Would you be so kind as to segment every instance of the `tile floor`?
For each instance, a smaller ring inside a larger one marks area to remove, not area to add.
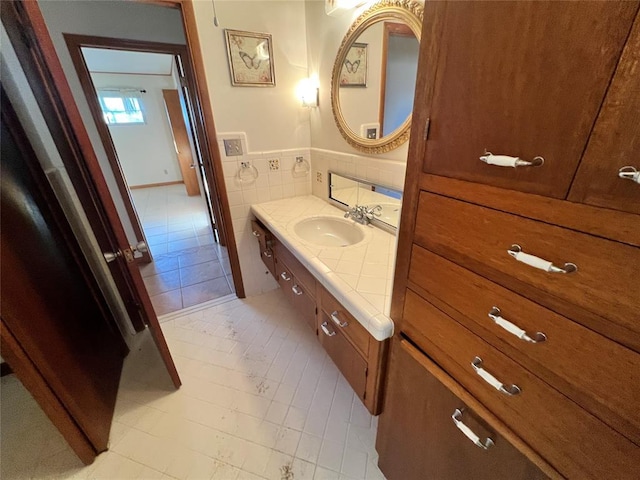
[[[92,465],[83,467],[19,383],[11,376],[2,378],[1,476],[4,480],[21,478],[181,479],[242,480],[270,479],[274,480],[385,479],[376,465],[377,457],[374,447],[377,419],[371,417],[307,327],[299,320],[279,289],[250,299],[237,299],[198,311],[172,316],[162,325],[183,382],[179,391],[173,391],[150,338],[142,334],[125,363],[111,434],[111,450],[100,455]]]
[[[153,263],[141,267],[142,274],[157,315],[162,315],[227,295],[235,291],[226,248],[219,245],[214,240],[204,198],[198,197],[188,197],[183,184],[130,190],[154,259]]]

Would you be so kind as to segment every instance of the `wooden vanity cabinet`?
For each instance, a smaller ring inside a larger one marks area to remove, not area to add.
[[[270,269],[286,297],[298,313],[299,317],[317,336],[321,344],[365,406],[374,415],[378,415],[381,410],[382,384],[389,340],[378,341],[358,322],[344,306],[329,293],[292,253],[259,222],[253,220],[254,234],[260,242],[261,258],[272,258],[263,256],[264,248],[261,239],[268,239],[268,245],[274,261],[274,270]]]
[[[380,418],[376,448],[380,456],[379,465],[388,480],[504,480],[521,479],[534,480],[548,478],[543,472],[523,455],[484,419],[491,416],[480,404],[462,390],[430,359],[405,339],[393,338],[388,373],[389,383],[385,397],[385,410]],[[459,420],[475,434],[483,445],[487,445],[487,439],[491,438],[491,444],[486,450],[474,444],[456,425],[452,417],[457,411],[461,412]]]

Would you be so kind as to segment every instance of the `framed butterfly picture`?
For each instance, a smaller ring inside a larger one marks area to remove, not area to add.
[[[272,38],[270,34],[256,33],[225,29],[225,33],[232,86],[275,86],[275,80],[273,60]]]
[[[367,71],[367,44],[363,43],[353,43],[348,52],[343,63],[340,78],[340,87],[366,87]]]

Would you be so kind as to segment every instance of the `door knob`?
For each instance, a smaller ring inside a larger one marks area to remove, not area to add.
[[[103,256],[107,263],[111,263],[118,258],[124,256],[128,263],[134,261],[134,252],[145,253],[149,252],[147,244],[143,241],[139,241],[136,245],[124,250],[119,249],[114,252],[103,252]]]

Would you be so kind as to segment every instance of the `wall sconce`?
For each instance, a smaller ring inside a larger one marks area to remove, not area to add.
[[[349,10],[360,7],[366,3],[372,3],[372,0],[334,0],[330,1],[325,1],[325,13],[330,16],[337,16]]]
[[[297,88],[297,97],[301,99],[302,106],[307,107],[318,107],[319,101],[319,89],[317,81],[311,78],[307,78],[300,81]]]

